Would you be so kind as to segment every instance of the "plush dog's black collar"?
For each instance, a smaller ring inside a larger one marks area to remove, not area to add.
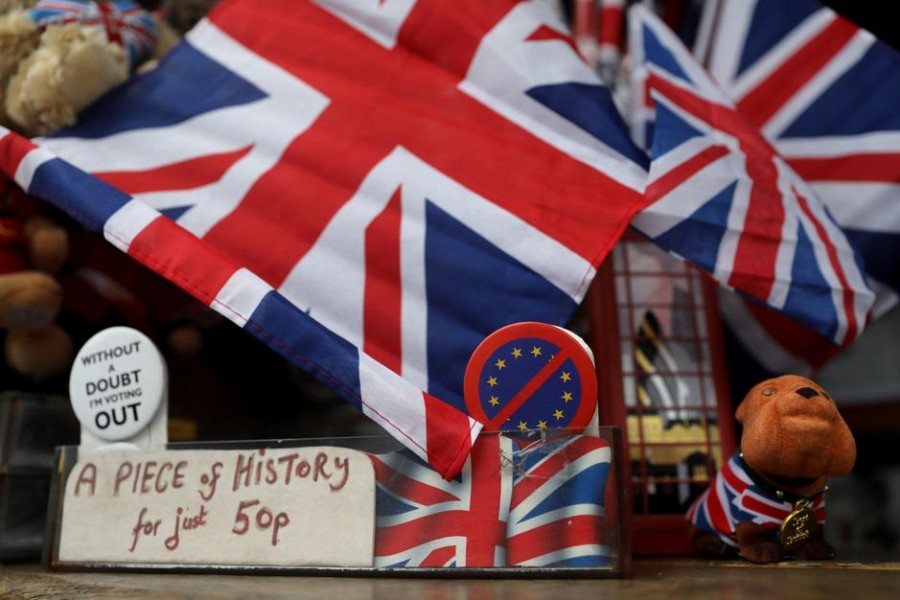
[[[741,451],[738,456],[741,466],[756,486],[772,497],[795,504],[797,502],[804,499],[810,502],[827,491],[827,485],[811,494],[807,495],[799,494],[782,489],[747,464],[743,457],[743,453]],[[803,482],[798,482],[801,486]],[[815,481],[812,478],[810,482]]]

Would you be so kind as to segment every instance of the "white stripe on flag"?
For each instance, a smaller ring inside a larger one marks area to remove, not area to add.
[[[777,140],[790,125],[794,123],[809,107],[815,101],[848,71],[848,66],[857,63],[866,53],[875,41],[871,35],[862,31],[857,33],[833,59],[801,88],[791,99],[762,126],[763,133],[771,140]]]
[[[611,553],[609,547],[597,544],[583,544],[585,545],[571,546],[532,558],[517,564],[518,567],[538,567],[550,565],[570,559],[586,556],[609,556]]]
[[[135,237],[139,234],[153,221],[162,215],[139,201],[132,199],[109,217],[103,227],[104,238],[122,251],[127,253],[130,246]]]
[[[900,132],[886,131],[848,135],[821,136],[804,138],[783,138],[778,140],[777,144],[779,153],[787,159],[810,157],[814,158],[839,157],[861,153],[896,153],[900,143]]]
[[[713,49],[716,53],[726,55],[734,64],[734,70],[729,73],[722,72],[716,69],[716,59],[712,61],[713,67],[711,71],[717,80],[721,82],[731,98],[739,101],[749,94],[765,81],[778,65],[784,64],[788,58],[825,30],[835,19],[834,14],[827,11],[821,11],[812,15],[804,21],[748,69],[739,75],[737,73],[737,61],[742,54],[739,49],[745,46],[746,32],[736,44],[734,39],[720,34],[719,41],[728,47],[727,51]],[[744,5],[740,8],[749,12],[743,22],[745,28],[750,28],[754,7]],[[731,2],[725,10],[732,12],[739,9],[734,5],[742,4],[737,2]],[[726,18],[724,14],[720,23],[726,23]]]
[[[427,461],[427,432],[425,402],[422,390],[401,377],[359,349],[359,378],[363,412],[397,438],[408,440],[407,446],[421,458]]]
[[[15,182],[24,190],[29,191],[35,173],[40,166],[55,158],[53,154],[42,148],[35,148],[29,152],[23,157],[18,166],[14,175]]]
[[[223,286],[210,304],[211,308],[215,309],[240,327],[244,326],[263,299],[273,288],[252,272],[245,268],[241,268],[236,271]]]

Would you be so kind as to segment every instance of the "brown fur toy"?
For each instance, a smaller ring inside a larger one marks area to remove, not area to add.
[[[39,380],[58,374],[67,368],[72,358],[72,342],[68,334],[53,322],[62,305],[62,288],[54,275],[68,258],[68,232],[41,215],[38,206],[7,181],[0,179],[0,329],[5,331],[4,355],[6,363],[15,371]]]
[[[736,411],[736,420],[744,425],[740,448],[723,467],[706,491],[693,504],[687,515],[692,524],[691,538],[697,551],[706,556],[727,556],[736,550],[750,562],[769,563],[783,559],[788,554],[810,560],[832,559],[836,551],[823,537],[826,481],[829,476],[845,475],[852,469],[856,456],[855,441],[833,400],[821,386],[804,377],[787,375],[760,383],[750,390]]]

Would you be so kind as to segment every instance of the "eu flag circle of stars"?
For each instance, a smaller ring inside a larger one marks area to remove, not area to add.
[[[472,416],[483,421],[486,430],[520,431],[558,429],[582,429],[587,426],[596,404],[596,376],[591,359],[572,334],[554,326],[538,323],[519,323],[499,330],[487,338],[474,352],[466,373],[466,403]]]

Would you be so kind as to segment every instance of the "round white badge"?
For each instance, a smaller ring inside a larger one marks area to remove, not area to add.
[[[73,409],[82,426],[100,438],[110,441],[119,441],[131,438],[149,425],[160,406],[166,385],[165,365],[161,355],[148,337],[136,330],[126,327],[113,327],[100,332],[88,340],[77,354],[70,376],[69,389]]]

